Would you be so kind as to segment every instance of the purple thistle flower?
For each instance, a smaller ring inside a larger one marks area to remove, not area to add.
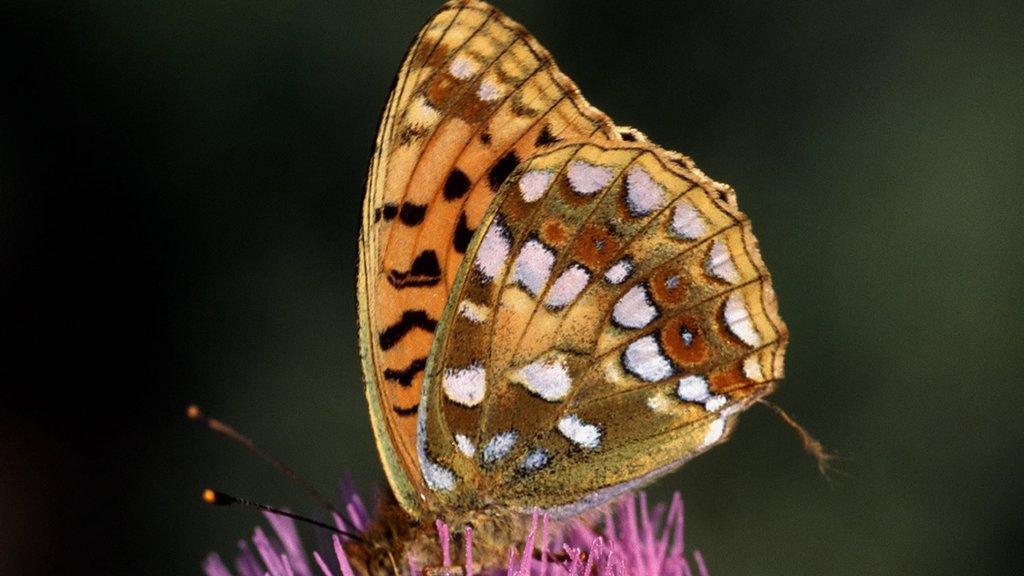
[[[669,504],[648,505],[645,493],[625,497],[602,513],[590,514],[558,524],[535,512],[522,548],[510,547],[506,565],[474,568],[472,527],[464,528],[464,549],[453,554],[450,527],[440,520],[435,521],[443,567],[461,566],[467,576],[708,576],[707,568],[699,550],[693,553],[693,568],[684,548],[684,509],[680,493],[675,493]],[[217,553],[210,553],[201,565],[207,576],[357,576],[343,547],[344,537],[334,534],[327,549],[306,554],[293,519],[264,512],[273,534],[268,534],[260,527],[256,527],[250,542],[241,539],[232,572]],[[374,520],[350,483],[345,483],[342,492],[347,521],[334,513],[334,523],[341,530],[364,532]],[[407,573],[411,576],[423,576],[423,570],[415,558],[407,558]]]

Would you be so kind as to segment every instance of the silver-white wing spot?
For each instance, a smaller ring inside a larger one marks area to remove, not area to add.
[[[520,384],[533,393],[550,402],[556,402],[565,398],[571,389],[572,381],[568,371],[564,364],[556,359],[542,358],[531,363],[521,369],[513,375],[512,380]]]
[[[534,202],[542,197],[550,185],[553,175],[551,172],[542,170],[534,170],[528,172],[521,177],[518,184],[522,198],[525,202],[530,203]]]
[[[594,165],[581,160],[572,161],[567,170],[567,175],[571,188],[577,193],[581,195],[591,195],[607,186],[614,174],[613,170],[608,167]]]
[[[509,255],[511,244],[509,232],[499,218],[495,218],[482,240],[475,258],[475,266],[487,281],[494,280],[503,270]]]
[[[555,259],[555,255],[553,251],[536,239],[530,239],[523,246],[514,264],[513,281],[517,282],[527,290],[532,296],[536,297],[546,284],[550,276]]]
[[[612,311],[612,319],[617,326],[633,329],[643,328],[659,316],[658,309],[653,303],[646,287],[642,284],[637,284],[625,293],[615,304]]]
[[[550,459],[549,454],[544,450],[539,448],[530,451],[525,457],[522,466],[523,469],[528,472],[532,472],[540,469],[547,465]]]
[[[755,354],[745,358],[743,362],[743,372],[745,377],[755,382],[761,382],[764,378],[760,361],[757,355]]]
[[[623,353],[622,362],[625,369],[630,373],[645,381],[650,382],[662,380],[673,375],[674,370],[670,362],[664,354],[654,336],[650,335],[638,339],[630,344]]]
[[[445,370],[442,377],[442,386],[447,397],[453,402],[468,407],[474,407],[482,402],[486,388],[486,372],[484,366],[477,364],[473,364],[465,368]]]
[[[711,423],[708,427],[703,440],[703,447],[708,447],[718,442],[724,435],[727,417],[721,416]]]
[[[728,403],[728,397],[724,395],[712,395],[707,380],[704,376],[690,375],[680,379],[676,390],[677,396],[682,400],[687,402],[703,404],[706,410],[716,412]]]
[[[460,80],[465,80],[473,76],[479,67],[477,63],[470,59],[462,56],[456,56],[450,64],[449,71],[452,76]]]
[[[601,431],[596,425],[583,422],[576,414],[571,414],[560,419],[557,426],[560,433],[573,443],[583,448],[594,449],[600,445]]]
[[[703,376],[690,375],[680,379],[677,388],[677,396],[683,401],[695,403],[702,403],[710,397],[710,392],[708,382]]]
[[[757,347],[761,342],[761,338],[751,318],[743,296],[738,292],[734,292],[728,297],[724,309],[724,319],[730,331],[742,341],[752,347]]]
[[[707,399],[705,403],[705,409],[711,412],[716,412],[726,405],[728,401],[728,397],[724,395],[716,395]]]
[[[628,171],[626,182],[626,195],[627,205],[631,213],[635,216],[644,216],[650,214],[664,206],[666,201],[665,189],[653,179],[647,171],[637,165]]]
[[[432,490],[439,491],[448,491],[455,487],[455,477],[452,471],[426,458],[421,464],[423,475],[428,487]]]
[[[488,320],[490,313],[489,309],[487,307],[474,303],[469,300],[464,300],[460,302],[458,310],[459,314],[474,324],[480,324]]]
[[[740,280],[740,275],[736,267],[725,241],[719,238],[713,241],[705,266],[707,273],[720,279],[734,284]]]
[[[676,204],[671,225],[671,229],[675,235],[686,239],[693,240],[703,237],[707,231],[705,222],[703,216],[690,201],[683,199]]]
[[[470,458],[474,456],[476,451],[476,447],[472,440],[463,434],[455,434],[454,438],[456,446],[462,454]]]
[[[546,306],[555,309],[559,309],[572,304],[589,282],[590,274],[584,267],[574,264],[566,269],[556,280],[549,290],[546,300]]]
[[[418,418],[417,423],[417,433],[416,442],[421,471],[428,488],[437,491],[447,491],[454,488],[456,479],[453,471],[435,462],[428,456],[426,448],[426,418]]]
[[[479,99],[486,102],[491,102],[503,97],[503,92],[499,87],[489,80],[485,79],[481,83],[476,93]]]
[[[620,284],[628,278],[633,269],[633,265],[629,258],[623,258],[617,262],[606,271],[604,276],[607,281],[614,285]]]
[[[495,435],[485,444],[482,450],[482,459],[483,463],[488,465],[493,464],[505,457],[513,448],[518,437],[518,433],[513,430],[509,430]]]

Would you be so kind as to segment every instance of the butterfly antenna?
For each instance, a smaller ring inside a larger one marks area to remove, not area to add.
[[[366,543],[365,539],[358,535],[340,529],[331,525],[264,504],[252,501],[210,489],[204,489],[202,496],[203,501],[210,505],[223,506],[239,505],[260,510],[264,512],[286,517],[310,524],[360,542]]]
[[[820,472],[827,480],[831,480],[829,473],[835,471],[830,462],[838,458],[837,455],[826,451],[822,444],[815,438],[791,416],[787,412],[777,405],[765,399],[761,398],[758,402],[770,409],[785,423],[795,431],[801,440],[805,451],[815,458]]]
[[[204,413],[199,407],[193,404],[187,408],[187,414],[190,420],[200,422],[212,430],[229,438],[242,445],[252,453],[272,466],[295,483],[316,501],[332,513],[338,513],[333,504],[300,475],[264,450],[257,445],[250,439],[225,423]]]

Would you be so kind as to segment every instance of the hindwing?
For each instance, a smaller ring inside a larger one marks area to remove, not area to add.
[[[746,218],[737,208],[730,190],[673,161],[673,155],[650,145],[576,143],[540,154],[523,163],[509,178],[472,244],[449,301],[428,366],[419,452],[428,486],[455,507],[470,491],[488,500],[523,511],[537,505],[559,515],[578,512],[671,470],[727,437],[737,413],[771,390],[781,376],[786,330],[778,314],[770,280]]]

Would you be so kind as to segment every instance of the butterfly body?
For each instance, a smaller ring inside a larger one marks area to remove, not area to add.
[[[747,216],[739,211],[733,189],[707,178],[686,156],[659,148],[634,129],[620,127],[586,101],[532,35],[484,2],[464,0],[445,4],[420,33],[405,59],[384,114],[368,179],[360,246],[359,303],[363,369],[375,436],[394,495],[412,527],[402,538],[415,542],[434,518],[492,528],[496,550],[530,510],[539,507],[555,517],[579,514],[662,475],[728,437],[739,413],[772,390],[780,378],[787,334]]]
[[[414,520],[396,501],[386,500],[378,504],[374,522],[363,534],[364,541],[350,540],[343,544],[351,566],[356,574],[371,576],[393,576],[407,573],[409,559],[414,559],[418,570],[429,573],[431,567],[442,566],[442,557],[438,548],[438,532],[435,522]],[[500,505],[486,503],[467,497],[461,506],[433,512],[451,527],[473,527],[472,544],[474,559],[474,573],[481,573],[482,567],[501,565],[507,558],[509,546],[522,538],[528,531],[531,519]],[[452,550],[462,550],[465,546],[465,534],[460,530],[452,530],[450,537]],[[458,559],[457,567],[464,563],[462,559]]]

